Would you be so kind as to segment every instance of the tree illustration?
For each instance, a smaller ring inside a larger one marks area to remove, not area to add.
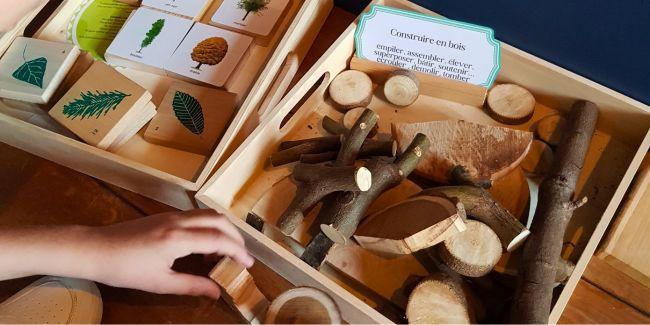
[[[130,96],[130,95],[117,90],[114,91],[104,92],[96,91],[95,95],[90,91],[80,94],[81,98],[77,98],[63,106],[63,114],[67,117],[72,119],[81,116],[81,119],[94,116],[96,118],[107,114],[111,110],[115,110],[125,97]]]
[[[247,12],[246,13],[243,18],[242,21],[246,19],[249,14],[251,12],[260,14],[262,10],[264,10],[268,9],[267,4],[268,6],[269,0],[240,0],[238,3],[238,8],[243,10]]]
[[[142,40],[140,49],[136,52],[141,54],[142,49],[146,47],[152,43],[155,38],[159,35],[164,25],[165,21],[164,19],[158,19],[158,20],[154,22],[148,32],[146,33],[146,37]]]
[[[194,68],[200,70],[201,64],[215,65],[222,61],[226,55],[228,50],[228,45],[227,41],[223,38],[219,37],[212,37],[202,41],[195,46],[192,51],[191,56],[192,60],[198,62],[198,65]]]

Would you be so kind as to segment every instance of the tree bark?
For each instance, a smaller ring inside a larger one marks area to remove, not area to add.
[[[394,157],[397,149],[395,141],[379,141],[370,139],[366,139],[360,150],[358,158],[363,159],[378,156]],[[327,151],[327,152],[307,154],[302,154],[300,157],[300,162],[312,164],[335,160],[339,153],[335,151]]]
[[[553,288],[559,258],[561,253],[563,238],[569,221],[575,209],[579,207],[586,202],[586,198],[579,201],[573,201],[574,191],[584,163],[586,155],[596,124],[598,116],[598,109],[595,104],[587,101],[576,101],[568,115],[567,126],[556,152],[556,158],[547,177],[540,185],[539,203],[531,227],[531,234],[524,247],[523,258],[518,278],[518,284],[510,316],[513,323],[547,323],[551,307]]]

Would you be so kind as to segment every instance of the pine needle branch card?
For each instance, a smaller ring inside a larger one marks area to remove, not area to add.
[[[252,42],[252,37],[200,23],[196,23],[165,66],[166,71],[196,80],[219,87],[223,86],[232,72],[246,53]]]
[[[143,0],[141,5],[153,8],[187,17],[191,19],[200,18],[200,16],[210,4],[212,0]]]
[[[54,42],[22,37],[17,37],[0,60],[0,97],[42,104],[47,103],[72,67],[80,52],[76,46],[71,44]]]
[[[500,44],[494,37],[494,32],[491,28],[379,5],[372,5],[370,11],[360,16],[355,35],[356,55],[361,58],[380,63],[460,81],[488,88],[492,85],[500,68]]]
[[[267,37],[272,31],[283,13],[288,7],[290,0],[224,0],[211,18],[211,24],[225,28],[232,29],[245,33]]]
[[[89,144],[106,149],[133,120],[151,99],[151,94],[147,91],[106,64],[97,60],[87,71],[50,110],[49,114],[56,120]]]
[[[127,21],[106,51],[105,57],[110,64],[159,73],[163,72],[164,63],[170,58],[193,24],[191,20],[152,9],[141,7],[135,11]]]
[[[158,144],[204,155],[208,155],[225,130],[235,110],[236,95],[225,91],[203,87],[181,82],[176,82],[171,85],[160,106],[156,115],[147,128],[144,136],[147,141]]]

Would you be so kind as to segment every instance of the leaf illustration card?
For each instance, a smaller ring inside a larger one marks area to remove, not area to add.
[[[141,7],[132,14],[106,51],[105,55],[107,62],[113,65],[121,66],[158,73],[162,73],[164,64],[172,55],[193,24],[191,20],[152,9]]]
[[[72,67],[80,52],[76,45],[21,37],[17,37],[0,60],[0,97],[36,103],[47,103],[64,78]]]
[[[290,0],[224,0],[211,18],[211,24],[218,26],[264,37],[268,36],[274,28],[282,14],[287,8]]]
[[[201,14],[205,11],[206,7],[210,5],[211,1],[205,0],[143,0],[141,5],[154,8],[164,11],[184,16],[191,18],[189,19],[199,18]]]
[[[230,75],[247,51],[252,41],[252,37],[200,23],[196,23],[170,59],[165,65],[165,70],[180,75],[219,87],[223,86]]]
[[[158,144],[204,155],[208,155],[224,132],[235,110],[236,95],[225,91],[198,86],[182,82],[176,82],[171,85],[158,109],[158,112],[146,129],[144,136],[147,141]]]
[[[120,134],[140,116],[140,112],[151,99],[151,94],[143,88],[124,76],[108,65],[100,61],[95,61],[87,71],[50,110],[49,114],[56,120],[89,144],[105,149],[109,147]]]

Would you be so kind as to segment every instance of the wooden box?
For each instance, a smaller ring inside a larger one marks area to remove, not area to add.
[[[223,87],[228,91],[237,94],[237,112],[214,150],[207,156],[191,153],[146,142],[142,136],[143,130],[114,153],[96,148],[79,140],[55,133],[7,115],[0,113],[0,141],[118,186],[182,209],[195,207],[194,194],[214,171],[248,134],[266,108],[276,104],[290,82],[333,6],[332,0],[318,0],[298,1],[294,0],[277,26],[277,32],[263,45],[254,43]],[[65,0],[49,14],[48,18],[33,37],[48,40],[65,42],[66,30],[70,18],[84,0]],[[151,92],[155,103],[159,103],[173,79],[169,77],[123,68],[117,68],[122,73]],[[89,55],[81,55],[58,91],[63,92],[78,79],[92,61]],[[4,35],[0,40],[1,54],[15,37],[22,33],[29,20],[25,19],[15,30]],[[50,103],[41,107],[47,111],[56,100],[57,93]],[[212,10],[208,10],[202,20],[209,20]],[[215,7],[220,1],[214,1]]]
[[[198,202],[227,214],[246,237],[247,244],[256,258],[296,285],[314,286],[330,294],[340,306],[344,320],[350,323],[386,323],[390,320],[375,309],[373,301],[357,291],[354,281],[342,278],[327,268],[321,268],[320,272],[310,267],[287,249],[283,243],[277,242],[251,227],[244,220],[255,204],[272,185],[291,173],[292,164],[271,169],[266,159],[275,151],[282,140],[302,139],[325,134],[319,123],[323,115],[327,115],[336,119],[342,115],[332,106],[327,89],[332,78],[347,68],[354,53],[354,35],[356,24],[352,24],[298,83],[267,116],[254,131],[219,169],[197,194]],[[512,82],[529,89],[538,101],[533,119],[515,128],[528,129],[541,118],[559,111],[566,111],[576,99],[586,99],[594,102],[601,108],[597,131],[592,141],[577,189],[577,197],[588,196],[589,204],[576,211],[565,236],[566,244],[562,256],[576,263],[575,270],[554,303],[550,321],[557,322],[574,289],[650,145],[650,109],[645,105],[506,44],[501,43],[502,67],[496,82]],[[379,132],[389,133],[390,122],[444,119],[463,119],[485,124],[497,124],[482,109],[438,98],[422,95],[411,107],[398,111],[376,95],[369,107],[380,114]],[[404,0],[379,0],[374,3],[431,14],[435,14]]]

